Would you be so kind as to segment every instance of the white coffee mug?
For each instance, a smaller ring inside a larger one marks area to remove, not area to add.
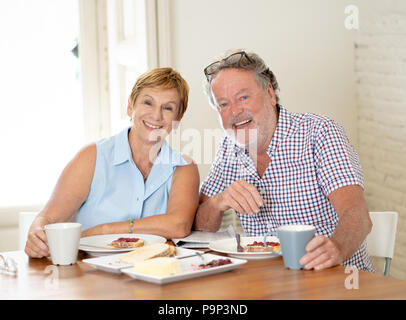
[[[44,229],[47,237],[51,258],[54,265],[68,265],[76,263],[77,259],[81,233],[81,223],[70,223],[58,223],[45,225]]]

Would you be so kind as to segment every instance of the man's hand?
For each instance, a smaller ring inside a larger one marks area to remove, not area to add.
[[[368,208],[364,197],[362,188],[357,185],[352,185],[339,188],[334,191],[329,195],[329,199],[338,215],[339,219],[336,229],[331,239],[323,236],[317,236],[308,243],[306,247],[307,253],[301,258],[300,263],[307,269],[314,269],[319,270],[337,265],[350,258],[362,243],[371,229],[372,225],[369,215]]]
[[[239,180],[234,182],[227,188],[221,193],[217,195],[217,199],[218,207],[220,211],[225,211],[231,208],[237,211],[242,214],[249,214],[251,215],[259,212],[260,211],[259,207],[263,206],[264,202],[261,196],[258,191],[254,186],[243,180]]]
[[[342,263],[344,259],[342,254],[338,246],[333,240],[321,235],[314,238],[307,244],[306,249],[307,253],[299,260],[300,264],[304,266],[305,269],[313,269],[318,270],[335,266]]]

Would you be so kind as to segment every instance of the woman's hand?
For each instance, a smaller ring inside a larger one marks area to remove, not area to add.
[[[51,223],[44,217],[38,216],[34,221],[29,230],[26,244],[25,248],[25,252],[29,257],[36,258],[48,257],[50,255],[49,250],[47,243],[47,238],[44,229],[44,225]]]

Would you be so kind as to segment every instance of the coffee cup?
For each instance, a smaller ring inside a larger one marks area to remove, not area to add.
[[[51,258],[54,265],[68,265],[76,263],[77,259],[81,233],[81,223],[70,223],[58,223],[45,225],[44,229],[47,237]]]
[[[316,231],[316,227],[309,225],[285,225],[278,227],[277,231],[277,235],[280,241],[281,251],[277,252],[268,247],[266,243],[266,238],[271,234],[266,234],[264,237],[264,243],[267,250],[273,253],[283,256],[283,259],[285,267],[291,269],[301,269],[304,267],[298,261],[307,253],[305,248],[309,241],[314,238]]]

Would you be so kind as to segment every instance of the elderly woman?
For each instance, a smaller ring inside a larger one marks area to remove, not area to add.
[[[183,237],[190,233],[198,203],[199,176],[197,166],[170,147],[164,139],[178,124],[187,109],[189,87],[180,74],[171,68],[158,68],[147,72],[139,77],[134,86],[128,101],[127,113],[132,125],[113,137],[99,141],[83,148],[66,167],[61,174],[50,200],[36,218],[30,228],[25,251],[31,257],[39,257],[49,256],[46,236],[43,227],[47,224],[74,220],[82,224],[82,236],[119,233],[145,233],[159,235],[168,239]]]

